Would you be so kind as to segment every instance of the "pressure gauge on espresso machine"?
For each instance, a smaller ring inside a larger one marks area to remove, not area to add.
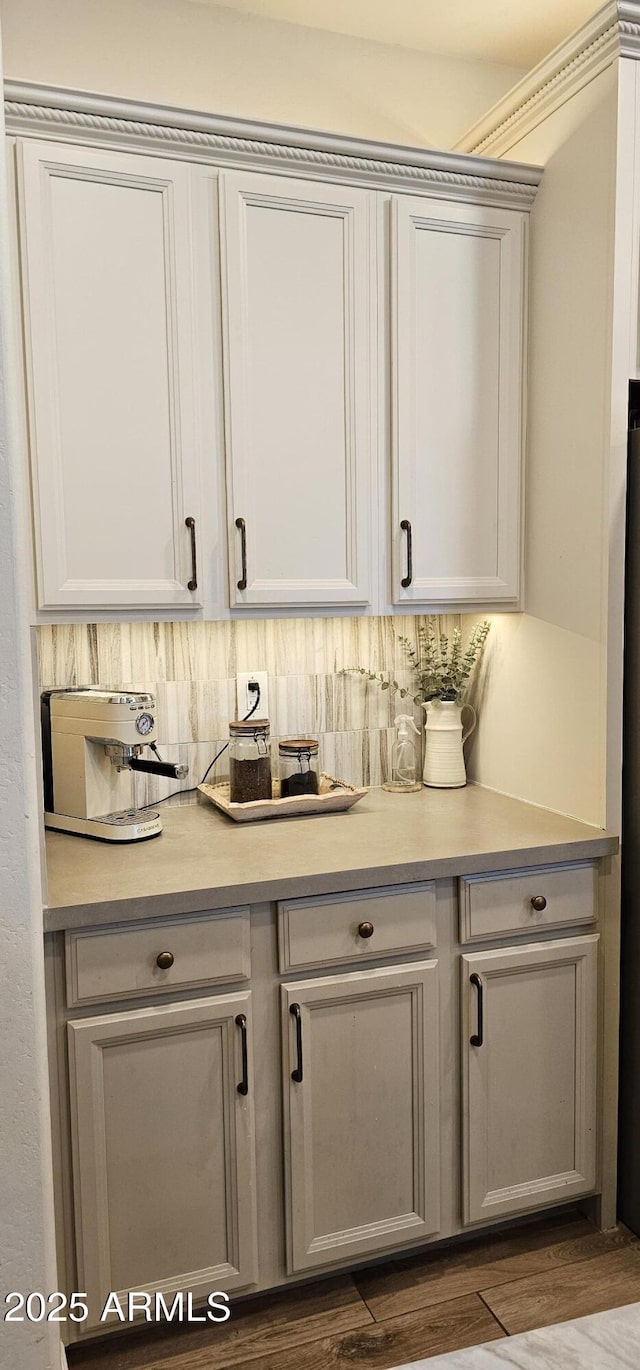
[[[153,730],[155,723],[153,716],[147,712],[142,712],[137,718],[135,722],[136,729],[141,735],[146,736]]]

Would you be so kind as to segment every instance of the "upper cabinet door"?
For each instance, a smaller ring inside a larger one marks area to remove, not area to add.
[[[521,428],[523,352],[525,213],[402,195],[392,199],[392,261],[393,603],[516,602],[519,593]]]
[[[161,159],[29,141],[22,144],[20,205],[29,409],[37,551],[38,604],[43,609],[194,607],[202,603],[197,569],[194,577],[192,535],[199,532],[199,500],[194,385],[189,167]]]
[[[360,189],[247,173],[224,173],[222,180],[223,307],[226,359],[228,513],[231,604],[238,606],[366,605],[371,599],[370,544],[371,498],[372,252],[371,237],[375,196]]]

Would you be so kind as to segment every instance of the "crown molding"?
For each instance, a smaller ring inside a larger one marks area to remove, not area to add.
[[[620,55],[640,60],[640,4],[635,0],[618,0],[617,6],[618,24],[620,39]]]
[[[640,0],[608,0],[589,20],[549,54],[457,142],[454,150],[468,154],[502,156],[522,138],[568,99],[621,57],[640,59]]]
[[[334,134],[232,118],[31,83],[5,82],[5,113],[7,132],[16,136],[43,137],[63,142],[86,143],[224,165],[352,181],[375,188],[422,190],[439,197],[453,199],[473,198],[488,203],[526,209],[532,204],[542,173],[540,168],[481,157],[376,142]]]

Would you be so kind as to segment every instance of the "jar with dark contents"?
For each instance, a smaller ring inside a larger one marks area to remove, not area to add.
[[[266,721],[238,720],[229,723],[230,739],[229,749],[230,763],[230,802],[235,803],[245,803],[272,798],[272,787],[270,741],[270,723]]]
[[[318,741],[310,738],[280,740],[279,751],[280,792],[282,798],[298,795],[317,794],[319,789],[318,768]]]

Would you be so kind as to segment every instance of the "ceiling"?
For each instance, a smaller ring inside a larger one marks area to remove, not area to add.
[[[600,7],[594,0],[200,0],[200,3],[214,3],[234,11],[364,38],[388,44],[397,44],[424,51],[495,62],[529,69]]]

